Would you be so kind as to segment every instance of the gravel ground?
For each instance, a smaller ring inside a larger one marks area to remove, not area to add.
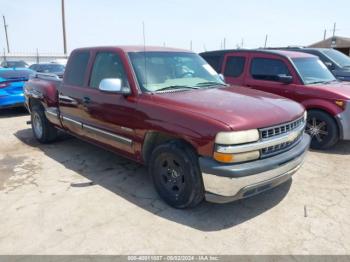
[[[30,117],[22,110],[2,110],[0,117],[0,254],[266,254],[350,254],[350,142],[342,142],[330,151],[310,152],[302,169],[294,175],[293,181],[288,182],[275,189],[252,198],[224,205],[204,203],[192,210],[176,210],[163,203],[156,194],[145,168],[116,155],[66,135],[62,136],[58,142],[48,145],[38,144],[33,138],[30,127],[26,123]]]

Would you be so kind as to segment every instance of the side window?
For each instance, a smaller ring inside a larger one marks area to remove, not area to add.
[[[83,86],[87,67],[90,55],[91,54],[87,51],[80,51],[76,53],[70,58],[64,80],[65,84],[76,86]]]
[[[260,58],[254,58],[252,61],[250,70],[252,78],[259,80],[274,81],[278,81],[278,75],[286,75],[290,76],[290,73],[285,63],[281,60],[276,59]]]
[[[121,60],[118,54],[111,52],[99,52],[96,56],[94,63],[89,86],[97,89],[101,81],[106,78],[117,78],[121,79],[123,88],[129,86],[126,74]]]
[[[220,61],[221,63],[221,56],[217,56],[209,55],[208,56],[204,55],[203,57],[207,62],[210,66],[211,65],[219,74],[221,70]]]
[[[245,62],[246,61],[245,57],[233,56],[231,56],[227,58],[226,63],[224,74],[224,75],[229,77],[233,77],[237,78],[237,77],[241,76],[244,70]]]

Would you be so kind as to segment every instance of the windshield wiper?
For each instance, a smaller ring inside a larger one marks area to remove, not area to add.
[[[169,90],[182,89],[198,89],[198,87],[187,86],[177,85],[171,85],[173,86],[169,86],[161,88],[157,90],[156,91],[156,92]]]
[[[327,81],[315,81],[313,82],[308,83],[311,84],[316,84],[323,83],[327,83]]]
[[[340,82],[338,80],[334,79],[335,80],[323,81],[317,81],[309,83],[310,84],[321,84],[319,83],[325,84],[329,84],[335,82]]]
[[[212,81],[209,81],[205,82],[198,83],[195,85],[199,87],[202,86],[215,86],[217,85],[222,86],[226,86],[228,85],[223,83]]]

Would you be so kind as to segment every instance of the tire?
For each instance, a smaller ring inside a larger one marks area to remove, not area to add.
[[[36,139],[41,143],[49,143],[54,141],[57,137],[57,130],[48,120],[45,115],[44,110],[41,105],[34,105],[31,109],[31,121],[33,134]]]
[[[326,149],[331,147],[337,143],[339,139],[339,132],[337,124],[333,117],[331,117],[328,113],[318,110],[309,110],[308,113],[308,117],[307,121],[306,132],[312,137],[311,144],[311,148],[316,149]]]
[[[204,198],[204,189],[201,172],[198,163],[198,158],[195,152],[185,144],[179,141],[171,141],[155,148],[151,156],[149,164],[149,171],[153,181],[156,190],[163,200],[172,207],[179,208],[188,208],[197,206]]]

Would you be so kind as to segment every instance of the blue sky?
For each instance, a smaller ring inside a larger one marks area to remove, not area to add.
[[[163,45],[189,49],[191,39],[194,51],[201,52],[205,49],[210,50],[219,49],[224,38],[226,38],[226,48],[234,48],[243,41],[244,47],[249,48],[264,46],[265,34],[269,35],[268,46],[307,45],[322,39],[324,29],[328,29],[327,34],[331,34],[331,30],[335,21],[339,29],[335,34],[350,37],[350,21],[349,16],[350,0],[328,0],[309,1],[295,0],[291,1],[279,0],[262,1],[254,0],[235,1],[231,0],[126,0],[66,0],[66,19],[68,51],[81,46],[143,44],[142,31],[142,21],[146,26],[146,45]],[[20,52],[34,52],[38,47],[39,51],[61,53],[63,48],[60,4],[62,0],[0,0],[0,15],[4,14],[7,20],[11,51]],[[0,45],[1,51],[6,45],[4,32],[1,19],[0,36]]]

